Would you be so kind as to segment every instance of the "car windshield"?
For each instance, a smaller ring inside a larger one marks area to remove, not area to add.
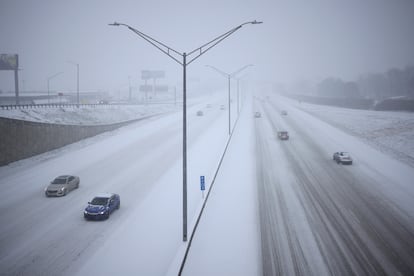
[[[67,180],[66,178],[57,178],[53,180],[52,184],[66,184]]]
[[[350,155],[346,152],[341,152],[340,155],[346,157],[348,157]]]
[[[106,205],[109,199],[109,198],[100,197],[96,197],[92,200],[91,204],[94,205]]]

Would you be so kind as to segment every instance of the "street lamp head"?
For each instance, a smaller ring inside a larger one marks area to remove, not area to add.
[[[253,21],[246,22],[237,27],[238,28],[239,28],[247,24],[261,24],[264,22],[255,20]]]
[[[116,22],[112,23],[110,23],[107,25],[114,26],[120,26],[120,23]]]

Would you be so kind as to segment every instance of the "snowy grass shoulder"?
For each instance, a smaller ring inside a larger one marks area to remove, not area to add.
[[[8,110],[0,110],[0,117],[10,118],[28,121],[47,123],[62,124],[88,125],[109,124],[128,121],[141,118],[145,116],[163,113],[172,111],[179,110],[180,105],[168,104],[152,104],[150,105],[111,105],[93,106],[67,107],[45,108],[20,109]]]
[[[111,105],[92,105],[94,106],[85,105],[78,108],[76,106],[56,107],[52,107],[48,108],[44,107],[19,109],[0,109],[0,117],[36,122],[60,124],[89,125],[110,124],[129,121],[152,115],[182,110],[182,103],[154,103],[130,105],[115,104]],[[192,97],[187,99],[187,107],[196,106],[200,106],[206,103],[218,101],[222,97],[206,95]]]

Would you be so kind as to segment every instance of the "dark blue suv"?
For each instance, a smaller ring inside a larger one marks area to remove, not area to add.
[[[120,209],[120,195],[112,193],[102,194],[95,196],[92,201],[88,202],[88,206],[84,209],[84,219],[108,219],[111,213],[116,209]]]

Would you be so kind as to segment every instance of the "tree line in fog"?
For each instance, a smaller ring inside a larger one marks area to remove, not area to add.
[[[414,99],[414,66],[407,66],[406,68],[402,69],[393,68],[383,73],[372,73],[360,75],[356,81],[344,81],[339,78],[330,77],[324,79],[315,85],[307,81],[300,81],[295,83],[288,89],[290,93],[311,95],[320,97],[339,98],[359,98],[372,99],[378,101],[388,98],[397,97]]]

